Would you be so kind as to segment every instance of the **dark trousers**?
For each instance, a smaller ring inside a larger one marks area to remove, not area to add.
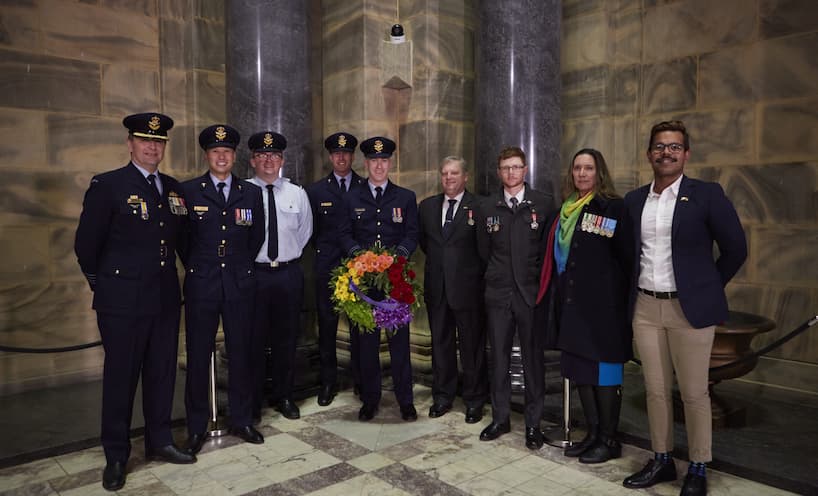
[[[354,327],[350,333],[353,368],[357,367],[357,372],[359,379],[359,397],[364,404],[378,404],[381,398],[381,369],[379,357],[380,339],[381,331],[377,329],[373,332],[366,332]],[[400,405],[407,405],[413,403],[412,378],[409,344],[409,325],[397,329],[388,341],[391,363],[391,371],[396,399]]]
[[[336,344],[339,315],[334,311],[330,296],[332,291],[328,286],[330,278],[328,273],[316,275],[316,298],[318,325],[318,342],[320,362],[320,379],[323,386],[335,387],[337,383],[337,367]]]
[[[458,378],[457,353],[459,349],[461,367],[463,371],[462,397],[467,407],[482,407],[486,401],[488,394],[488,383],[485,352],[486,336],[481,308],[473,308],[454,310],[445,300],[439,304],[427,309],[432,340],[433,399],[436,404],[452,405],[456,393]]]
[[[270,373],[272,384],[269,400],[274,403],[284,399],[290,399],[293,390],[296,346],[301,327],[300,318],[303,302],[304,277],[302,268],[297,264],[289,264],[276,268],[257,268],[256,273],[256,285],[253,333],[253,345],[254,407],[259,409],[263,401],[265,384],[267,376],[267,359],[263,352],[266,345],[271,348]]]
[[[539,427],[543,409],[544,393],[544,358],[541,338],[537,337],[537,331],[533,330],[534,309],[526,304],[521,295],[515,290],[509,299],[507,304],[503,306],[487,302],[487,312],[488,334],[491,350],[492,363],[491,368],[492,389],[491,394],[493,420],[498,423],[509,420],[510,410],[511,387],[509,372],[510,355],[514,333],[517,333],[521,349],[525,386],[525,421],[527,427]]]
[[[140,375],[142,376],[143,414],[145,421],[145,449],[156,449],[173,443],[170,427],[177,361],[178,337],[180,318],[180,307],[174,306],[170,308],[162,308],[159,316],[137,317],[98,313],[97,320],[105,353],[103,377],[101,439],[107,462],[127,462],[131,448],[129,436],[135,393]]]
[[[238,300],[218,301],[193,301],[187,300],[185,306],[187,362],[188,365],[185,398],[188,431],[191,435],[204,433],[207,427],[210,414],[210,403],[208,399],[209,376],[211,355],[215,347],[215,337],[221,317],[228,359],[228,397],[230,412],[230,427],[241,427],[250,425],[252,421],[252,350],[251,346],[252,330],[253,301]]]

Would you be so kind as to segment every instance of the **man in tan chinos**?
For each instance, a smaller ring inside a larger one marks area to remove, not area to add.
[[[684,124],[678,120],[656,124],[652,129],[646,154],[655,174],[653,182],[627,194],[624,202],[633,221],[635,246],[640,254],[640,263],[634,267],[634,291],[632,297],[634,339],[642,362],[652,445],[655,455],[643,469],[623,480],[624,487],[645,488],[660,482],[676,480],[676,472],[671,453],[673,449],[673,412],[671,391],[675,372],[684,406],[690,461],[690,466],[681,491],[681,495],[707,495],[706,463],[711,461],[712,423],[708,389],[709,363],[716,325],[727,320],[728,310],[724,287],[740,268],[747,256],[745,236],[736,212],[719,184],[690,179],[682,173],[690,154],[690,140]],[[713,242],[718,246],[718,258],[713,257]]]

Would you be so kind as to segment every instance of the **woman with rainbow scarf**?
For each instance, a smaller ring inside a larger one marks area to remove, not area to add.
[[[577,385],[589,433],[582,441],[566,449],[565,456],[578,457],[581,463],[601,463],[621,456],[621,446],[616,437],[621,405],[621,390],[624,363],[632,357],[632,330],[628,315],[629,279],[634,258],[631,226],[622,199],[616,193],[604,158],[599,151],[587,148],[577,152],[569,166],[562,184],[563,204],[554,219],[549,221],[549,240],[541,276],[538,302],[549,291],[555,302],[553,320],[557,335],[557,348],[561,350],[561,374]]]

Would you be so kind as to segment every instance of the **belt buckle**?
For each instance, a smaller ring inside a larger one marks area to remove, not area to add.
[[[166,258],[168,253],[167,246],[165,245],[161,245],[160,248],[160,257],[162,258]]]
[[[281,263],[277,261],[273,261],[269,264],[271,268],[276,268],[280,266],[281,264]]]
[[[226,246],[224,245],[219,245],[217,248],[217,253],[218,257],[225,257],[226,255]]]
[[[375,241],[374,246],[379,249],[382,248],[382,245],[380,240],[379,239]]]

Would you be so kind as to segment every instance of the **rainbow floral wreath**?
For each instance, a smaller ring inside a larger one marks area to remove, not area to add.
[[[413,309],[420,307],[421,288],[411,264],[405,256],[398,256],[387,250],[373,248],[363,252],[352,258],[343,260],[340,266],[334,269],[329,286],[333,290],[332,299],[336,311],[345,314],[351,322],[367,332],[372,332],[376,329],[384,329],[388,332],[393,332],[400,327],[409,323],[413,317]],[[386,298],[381,301],[374,300],[366,294],[373,291],[385,294]]]

